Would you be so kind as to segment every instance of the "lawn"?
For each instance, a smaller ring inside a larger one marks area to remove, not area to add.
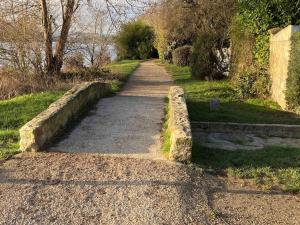
[[[58,99],[64,92],[46,92],[40,93],[27,95],[16,97],[12,99],[0,101],[0,159],[3,158],[9,157],[9,156],[18,152],[19,130],[22,126],[48,107],[51,103]]]
[[[165,64],[164,66],[172,76],[176,84],[183,87],[187,96],[187,102],[190,118],[193,121],[229,122],[245,123],[290,124],[300,124],[300,117],[295,114],[283,111],[278,104],[269,99],[249,99],[243,100],[239,99],[229,80],[221,81],[215,81],[211,82],[198,80],[191,78],[189,67],[180,67],[170,64]],[[219,99],[221,103],[220,109],[216,111],[210,111],[209,102],[213,99]]]
[[[193,153],[193,162],[207,171],[227,176],[229,179],[236,178],[250,181],[254,185],[260,188],[268,190],[273,189],[280,189],[289,192],[300,193],[300,149],[272,147],[256,151],[229,151],[217,149],[208,149],[194,142]]]

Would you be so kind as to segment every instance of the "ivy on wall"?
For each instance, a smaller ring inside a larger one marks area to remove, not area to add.
[[[287,86],[286,95],[286,99],[288,107],[288,109],[300,112],[300,33],[294,33],[292,37],[292,42],[290,60],[288,71]]]
[[[268,77],[269,57],[269,41],[270,39],[268,30],[272,28],[281,27],[283,28],[291,24],[295,25],[300,24],[300,0],[237,0],[237,10],[232,23],[230,35],[231,39],[232,49],[231,76],[235,81],[237,90],[241,93],[243,93],[243,97],[247,97],[260,96],[264,97],[268,95],[270,84],[270,78]],[[247,79],[242,78],[247,75]]]

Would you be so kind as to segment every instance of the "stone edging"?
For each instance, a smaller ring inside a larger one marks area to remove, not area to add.
[[[183,89],[177,86],[170,87],[169,96],[169,113],[168,128],[170,132],[171,136],[171,146],[170,150],[169,159],[174,161],[187,163],[191,162],[192,152],[192,135],[190,123]]]
[[[110,85],[105,83],[99,82],[87,82],[77,85],[67,92],[59,99],[55,102],[51,104],[48,108],[26,124],[20,129],[20,151],[39,151],[44,145],[48,143],[57,135],[59,131],[63,128],[77,115],[84,110],[85,107],[91,105],[100,98],[106,95],[110,92]]]
[[[263,137],[271,137],[292,138],[300,138],[300,125],[296,125],[274,124],[257,124],[237,123],[215,122],[191,122],[192,130],[193,133],[201,132],[216,133],[239,133],[252,134]]]

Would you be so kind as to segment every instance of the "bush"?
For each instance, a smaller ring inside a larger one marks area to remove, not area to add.
[[[64,69],[68,71],[74,71],[79,70],[84,68],[84,57],[82,53],[80,52],[75,52],[75,53],[69,56],[65,59],[64,66],[65,67]]]
[[[188,46],[183,46],[175,49],[172,53],[172,60],[175,65],[180,66],[187,66],[191,63],[190,62],[192,51],[192,47],[187,45]]]
[[[204,80],[212,80],[221,79],[224,77],[224,73],[226,69],[223,64],[218,53],[219,49],[218,46],[218,42],[215,37],[210,34],[204,33],[199,36],[193,45],[193,53],[192,51],[190,66],[191,64],[191,72],[192,76]]]
[[[153,46],[154,40],[154,32],[151,27],[146,25],[140,21],[135,21],[123,25],[120,32],[115,38],[115,42],[117,49],[118,59],[146,59],[151,58],[155,54],[157,54]]]
[[[255,68],[249,69],[249,68],[242,71],[236,75],[234,82],[234,87],[240,98],[250,98],[258,96],[265,97],[269,96],[270,84],[270,79],[266,72],[264,71],[256,71]]]
[[[300,102],[300,33],[294,33],[292,37],[292,45],[291,50],[290,61],[288,71],[287,86],[286,95],[286,99],[288,107],[291,110],[299,110]]]

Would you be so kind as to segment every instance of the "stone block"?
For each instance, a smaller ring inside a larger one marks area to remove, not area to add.
[[[192,135],[188,112],[184,95],[184,92],[182,88],[177,86],[170,87],[169,96],[169,120],[168,124],[169,130],[171,134],[171,147],[169,157],[170,160],[180,162],[187,163],[191,163],[192,153]]]

